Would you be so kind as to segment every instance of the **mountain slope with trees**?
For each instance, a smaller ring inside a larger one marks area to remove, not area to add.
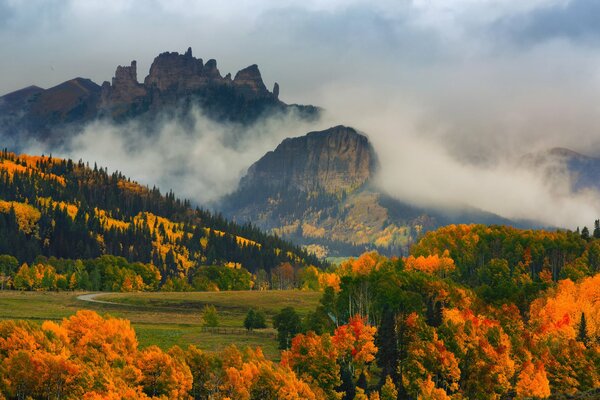
[[[107,255],[121,257],[124,263],[140,263],[153,266],[160,274],[160,285],[170,281],[191,282],[201,267],[206,265],[225,266],[232,270],[244,269],[254,273],[261,271],[266,274],[279,265],[285,263],[298,266],[321,265],[319,260],[297,247],[274,236],[265,234],[250,224],[238,225],[205,210],[191,208],[189,202],[177,199],[172,192],[162,195],[158,189],[141,186],[117,172],[109,174],[107,170],[96,166],[91,168],[83,163],[41,156],[20,156],[4,151],[0,155],[0,253],[14,256],[21,262],[31,263],[40,256],[57,259],[94,259]]]

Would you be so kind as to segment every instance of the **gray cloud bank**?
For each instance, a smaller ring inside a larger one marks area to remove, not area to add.
[[[381,185],[400,199],[420,205],[451,207],[467,205],[510,218],[538,219],[544,223],[572,228],[600,217],[600,196],[593,191],[570,192],[568,175],[539,173],[516,162],[523,154],[560,146],[591,155],[600,155],[600,30],[592,17],[597,15],[598,6],[594,0],[534,0],[523,2],[507,0],[319,1],[282,1],[275,4],[266,0],[234,2],[158,1],[36,1],[0,0],[0,46],[6,54],[0,66],[0,91],[6,92],[34,83],[47,87],[83,73],[97,82],[110,79],[115,66],[137,58],[140,76],[157,53],[193,47],[198,56],[217,59],[222,72],[234,71],[257,62],[268,87],[278,80],[283,101],[316,104],[329,112],[315,127],[301,124],[294,118],[274,118],[254,127],[247,136],[240,136],[235,127],[215,125],[197,114],[193,128],[186,130],[173,121],[165,121],[157,139],[123,135],[137,130],[135,123],[121,127],[99,124],[89,126],[73,143],[71,156],[118,168],[142,182],[159,184],[198,201],[212,200],[233,188],[246,168],[285,137],[340,123],[353,126],[369,134],[382,161]],[[133,144],[124,137],[137,137]]]

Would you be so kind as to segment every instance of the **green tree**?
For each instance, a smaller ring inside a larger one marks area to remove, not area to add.
[[[256,312],[251,307],[247,313],[246,317],[244,321],[244,326],[248,331],[252,331],[254,328],[255,316]]]
[[[585,240],[589,240],[590,239],[590,235],[589,230],[587,227],[588,226],[584,226],[581,232],[581,238]]]
[[[278,331],[279,349],[288,349],[290,346],[292,338],[297,334],[301,332],[302,327],[301,320],[299,316],[293,307],[284,307],[273,319],[273,325]]]
[[[578,331],[577,340],[583,343],[587,346],[589,341],[587,325],[586,316],[585,318],[585,313],[582,312],[578,328]]]
[[[202,314],[203,325],[207,327],[216,327],[220,324],[219,323],[218,313],[214,305],[205,305],[203,309]]]
[[[7,282],[9,281],[9,277],[15,274],[19,266],[19,262],[15,257],[8,255],[0,255],[0,289],[4,290]]]

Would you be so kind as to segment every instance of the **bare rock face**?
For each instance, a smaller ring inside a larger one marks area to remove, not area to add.
[[[358,133],[354,129],[342,126],[337,126],[323,131],[313,132],[301,137],[284,140],[274,151],[268,153],[249,168],[247,176],[241,181],[241,187],[254,185],[258,183],[267,184],[275,190],[292,188],[304,192],[322,191],[332,194],[350,192],[365,184],[374,174],[377,164],[376,157],[372,147],[366,137]]]
[[[149,74],[144,81],[144,85],[149,88],[155,88],[161,91],[167,91],[171,90],[180,91],[188,91],[197,89],[207,84],[210,79],[220,79],[221,77],[216,68],[205,68],[202,59],[197,59],[192,56],[191,48],[184,54],[180,54],[176,52],[170,52],[163,53],[156,57],[151,66]]]
[[[127,112],[134,104],[139,105],[147,94],[146,88],[137,81],[137,65],[136,61],[132,61],[130,66],[118,66],[115,73],[115,77],[112,80],[112,85],[105,81],[102,86],[99,107],[100,110],[105,110],[113,116]]]
[[[269,92],[263,82],[258,66],[255,64],[239,71],[234,78],[233,83],[239,93],[247,98],[270,97],[278,98],[275,95]]]
[[[266,89],[257,65],[252,65],[238,72],[233,80],[230,74],[222,76],[214,59],[204,62],[192,55],[192,49],[188,48],[185,53],[165,52],[155,58],[143,82],[138,81],[136,61],[132,61],[129,66],[117,66],[112,82],[104,82],[101,87],[87,79],[77,78],[48,89],[30,87],[0,97],[0,130],[12,136],[17,143],[22,136],[45,140],[55,138],[57,142],[64,141],[68,132],[74,132],[86,123],[98,118],[107,118],[118,122],[133,118],[142,117],[151,127],[157,115],[185,115],[194,107],[199,107],[207,117],[220,121],[227,121],[245,124],[250,123],[271,112],[278,112],[294,109],[304,118],[313,119],[321,112],[317,107],[286,104],[279,100],[279,85],[275,85],[273,93]],[[75,123],[77,129],[64,129]]]
[[[104,83],[100,107],[104,115],[109,115],[117,119],[139,114],[149,110],[156,112],[167,106],[176,106],[192,98],[199,100],[198,104],[210,114],[214,114],[218,118],[246,120],[252,114],[258,114],[269,107],[281,108],[287,106],[278,100],[278,85],[276,95],[266,89],[257,66],[252,65],[238,72],[232,81],[230,73],[223,77],[218,69],[216,60],[210,59],[205,63],[191,54],[193,49],[189,48],[184,54],[173,52],[165,52],[155,58],[143,83],[138,83],[135,60],[130,67],[118,67],[111,84]]]
[[[359,254],[367,249],[376,248],[380,251],[394,251],[409,245],[414,227],[431,224],[421,210],[395,202],[376,190],[371,183],[378,166],[376,154],[367,137],[349,127],[337,126],[323,131],[313,132],[301,137],[286,139],[273,151],[269,152],[251,166],[236,191],[222,202],[222,209],[225,214],[239,221],[249,221],[258,226],[301,244],[319,249],[322,254],[349,256]]]

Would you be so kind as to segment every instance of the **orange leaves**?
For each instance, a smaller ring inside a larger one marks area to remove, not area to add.
[[[587,323],[587,333],[590,338],[600,337],[600,308],[598,304],[600,297],[600,274],[593,277],[588,277],[577,283],[567,280],[559,281],[557,287],[549,292],[547,297],[535,300],[530,306],[531,323],[536,329],[537,333],[542,336],[553,334],[559,334],[571,339],[575,338],[582,313],[584,313]]]
[[[484,395],[491,399],[498,399],[511,388],[511,380],[515,372],[515,362],[513,358],[511,341],[498,322],[476,314],[469,310],[460,311],[456,309],[446,309],[444,313],[444,324],[445,340],[452,340],[456,349],[455,353],[461,360],[459,365],[461,370],[466,377],[460,384],[471,393]],[[492,393],[486,393],[484,388],[494,388]]]
[[[415,257],[411,255],[405,259],[405,269],[408,271],[419,271],[433,275],[445,277],[447,273],[454,271],[456,267],[453,259],[449,257],[448,251],[446,250],[441,257],[436,254],[427,256],[428,257],[421,256]]]
[[[319,283],[320,288],[324,290],[324,289],[328,287],[332,287],[337,294],[340,290],[341,280],[339,274],[334,273],[321,272],[318,277]]]
[[[439,388],[437,388],[430,375],[428,375],[427,379],[420,383],[420,395],[418,396],[419,400],[451,400],[451,397],[447,395],[446,390]]]
[[[40,176],[44,179],[55,181],[65,187],[65,182],[64,177],[42,172],[38,167],[38,163],[42,162],[45,163],[52,163],[59,160],[57,159],[50,159],[45,157],[35,156],[21,155],[17,157],[14,153],[9,153],[10,159],[4,159],[0,160],[0,170],[5,170],[11,178],[17,173],[19,174],[30,173],[36,174]]]
[[[82,311],[58,324],[48,321],[44,322],[41,328],[26,323],[9,321],[0,323],[0,378],[9,396],[19,398],[30,396],[34,398],[133,399],[157,398],[188,399],[188,393],[192,387],[192,376],[185,359],[185,353],[178,348],[172,348],[168,354],[154,346],[138,352],[134,331],[127,321],[111,318],[103,318],[91,311]]]
[[[187,393],[192,387],[192,375],[190,369],[185,362],[165,353],[156,346],[150,346],[139,353],[136,359],[135,365],[141,372],[142,377],[140,383],[143,387],[144,392],[150,396],[154,397],[161,396],[166,396],[170,399],[183,399],[187,398]]]
[[[227,398],[244,400],[255,399],[266,399],[273,398],[291,400],[309,399],[316,400],[315,394],[308,384],[302,381],[286,364],[278,365],[266,360],[260,348],[255,351],[248,349],[242,360],[233,357],[235,365],[228,365],[225,361],[223,365],[225,371],[224,382],[221,386],[222,394],[221,398]],[[227,352],[233,354],[240,354],[235,348]]]
[[[339,366],[337,365],[338,351],[332,342],[331,337],[327,334],[319,336],[312,332],[308,332],[306,335],[302,334],[296,336],[292,341],[291,349],[282,353],[282,366],[291,368],[306,382],[314,384],[324,390],[328,397],[335,394],[335,388],[340,384],[339,371]]]
[[[350,319],[348,324],[338,327],[335,331],[332,341],[335,346],[342,357],[346,354],[352,356],[350,361],[361,367],[373,361],[377,352],[377,348],[374,343],[374,338],[377,328],[373,326],[366,324],[364,319],[357,315]]]
[[[377,269],[382,262],[386,261],[386,258],[380,255],[376,252],[363,253],[357,260],[352,258],[348,260],[340,265],[339,270],[340,275],[365,275],[369,274],[373,270]]]
[[[518,399],[533,398],[546,398],[551,395],[550,386],[543,363],[539,362],[534,365],[532,362],[527,361],[523,365],[522,371],[519,375],[516,387],[516,391]]]
[[[104,319],[93,311],[82,310],[68,319],[64,320],[61,325],[67,331],[73,346],[74,353],[80,357],[99,363],[107,362],[111,363],[117,360],[132,363],[138,344],[134,330],[130,327],[130,322],[126,320],[111,318]]]

